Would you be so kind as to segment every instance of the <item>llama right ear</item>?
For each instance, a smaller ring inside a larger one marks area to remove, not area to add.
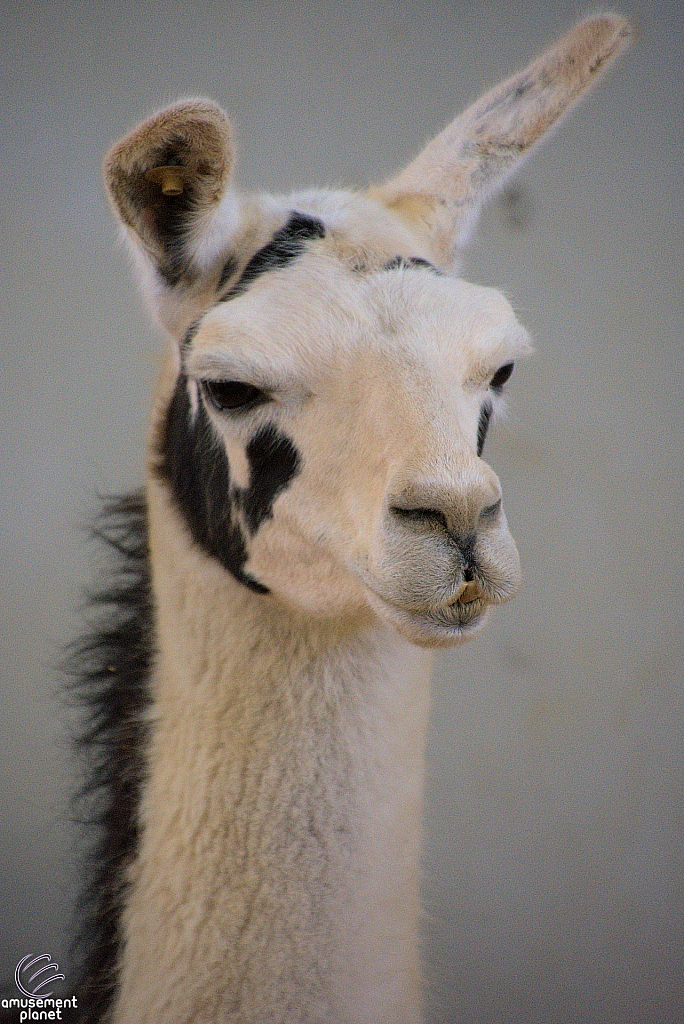
[[[203,249],[218,233],[217,215],[230,178],[234,159],[231,127],[223,111],[211,101],[200,99],[179,102],[151,116],[114,146],[107,155],[104,166],[105,181],[116,212],[126,227],[134,248],[147,255],[167,286],[192,284],[202,269],[200,263]],[[229,209],[224,209],[218,220],[231,219]]]
[[[529,66],[486,93],[455,120],[394,178],[370,193],[406,219],[428,237],[445,261],[467,240],[483,203],[502,188],[509,176],[520,166],[534,147],[592,85],[600,74],[625,47],[632,32],[628,23],[617,14],[599,14],[579,22]]]

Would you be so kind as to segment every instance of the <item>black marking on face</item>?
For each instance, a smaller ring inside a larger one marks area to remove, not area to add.
[[[273,504],[277,496],[299,472],[301,467],[301,460],[297,450],[289,438],[269,423],[260,429],[251,439],[247,445],[246,452],[250,467],[250,487],[237,491],[237,498],[244,513],[249,529],[254,534],[263,521],[272,515]]]
[[[493,410],[490,402],[485,402],[481,410],[477,433],[477,455],[481,457]]]
[[[227,301],[243,293],[256,278],[269,271],[285,267],[304,252],[306,240],[325,237],[326,231],[324,224],[318,219],[295,211],[286,224],[275,233],[269,242],[250,259],[237,282],[220,301]]]
[[[430,262],[424,259],[416,257],[412,257],[396,256],[385,265],[383,269],[388,270],[417,267],[418,268],[426,268],[441,276],[442,272]]]
[[[242,512],[249,532],[252,536],[264,521],[271,516],[276,498],[300,470],[301,460],[292,442],[272,424],[263,425],[249,441],[246,450],[250,471],[250,485],[244,489],[231,484],[229,464],[223,444],[216,435],[203,402],[199,402],[194,416],[188,394],[187,376],[181,374],[167,412],[159,443],[158,473],[168,484],[195,542],[207,553],[216,559],[242,583],[257,593],[267,594],[270,590],[243,570],[248,557],[247,539],[236,513]]]
[[[215,558],[241,582],[258,593],[269,593],[265,587],[246,573],[243,568],[247,558],[245,542],[240,526],[233,514],[229,466],[224,448],[216,438],[203,403],[199,403],[193,417],[188,391],[187,376],[181,374],[167,412],[160,442],[158,472],[167,482],[195,541],[202,549]]]

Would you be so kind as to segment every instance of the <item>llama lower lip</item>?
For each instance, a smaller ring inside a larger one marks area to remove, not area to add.
[[[379,598],[374,593],[372,602],[382,617],[390,620],[402,635],[413,642],[425,646],[447,646],[465,639],[479,630],[486,620],[491,602],[482,598],[464,603],[457,600],[449,604],[443,604],[432,609],[419,611],[406,608]]]
[[[465,630],[472,626],[483,617],[489,603],[479,598],[466,603],[459,601],[437,608],[428,614],[428,618],[437,625],[449,628],[457,627]]]

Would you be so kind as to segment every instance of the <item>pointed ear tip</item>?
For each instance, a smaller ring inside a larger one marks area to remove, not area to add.
[[[119,140],[111,146],[104,159],[105,173],[117,162],[125,161],[163,141],[169,135],[176,133],[189,136],[203,136],[214,145],[226,150],[232,149],[233,126],[222,108],[209,98],[197,97],[179,100],[152,113]]]
[[[628,45],[635,35],[635,27],[627,18],[615,11],[598,11],[587,16],[576,25],[576,29],[584,30],[590,33],[599,41],[613,46],[616,54]]]
[[[232,125],[222,108],[212,100],[204,97],[193,97],[179,100],[151,114],[110,147],[103,160],[103,175],[107,191],[114,197],[122,178],[135,177],[150,167],[150,154],[164,150],[170,139],[182,140],[183,144],[196,152],[202,151],[219,177],[226,178],[232,171],[234,160],[234,150]]]
[[[219,130],[230,133],[232,130],[230,121],[224,110],[215,101],[207,97],[200,96],[182,98],[159,111],[153,118],[163,116],[179,121],[196,122],[212,124]]]

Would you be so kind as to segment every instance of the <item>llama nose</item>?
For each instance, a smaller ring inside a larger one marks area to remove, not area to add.
[[[464,551],[471,548],[478,530],[489,524],[494,524],[502,513],[501,490],[497,479],[492,472],[491,477],[483,475],[466,487],[446,489],[428,485],[406,487],[390,501],[390,513],[405,525],[423,532],[427,527],[440,528],[446,531]]]

